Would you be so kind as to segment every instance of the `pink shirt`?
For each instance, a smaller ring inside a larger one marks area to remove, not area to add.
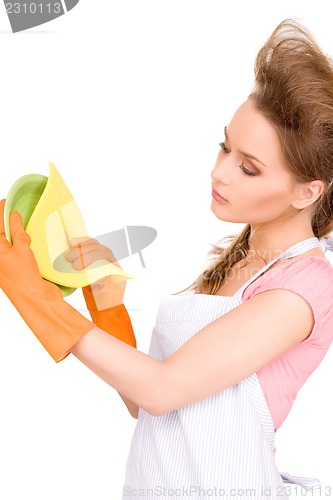
[[[310,336],[258,371],[257,374],[273,419],[275,431],[277,430],[285,419],[291,408],[298,392],[307,379],[320,363],[326,354],[333,340],[333,266],[325,257],[317,256],[305,256],[296,258],[274,268],[269,269],[261,275],[244,290],[242,297],[244,301],[264,291],[275,289],[286,289],[298,294],[306,300],[312,309],[315,323]]]

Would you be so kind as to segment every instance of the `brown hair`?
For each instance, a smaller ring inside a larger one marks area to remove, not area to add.
[[[331,58],[323,53],[309,31],[296,21],[291,19],[285,19],[274,31],[268,40],[260,50],[255,61],[255,85],[250,97],[259,111],[272,123],[278,134],[284,155],[296,182],[309,182],[313,180],[322,180],[325,186],[325,190],[313,205],[314,209],[311,222],[314,235],[318,238],[327,237],[333,229],[333,66]],[[214,295],[221,286],[232,266],[247,255],[251,236],[251,227],[248,223],[239,235],[228,236],[213,245],[208,254],[214,257],[213,263],[197,277],[194,283],[181,291],[197,288],[200,293]],[[226,246],[221,246],[223,242],[230,243]]]

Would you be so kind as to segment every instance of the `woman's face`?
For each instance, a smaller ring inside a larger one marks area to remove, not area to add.
[[[225,128],[225,138],[218,155],[215,166],[211,174],[212,180],[213,194],[211,208],[214,213],[220,220],[240,223],[259,224],[278,219],[296,211],[290,204],[295,197],[295,190],[297,185],[293,179],[283,156],[277,133],[269,121],[256,109],[252,100],[249,99],[238,108],[231,121]],[[218,196],[214,198],[214,190],[227,201],[222,201]]]

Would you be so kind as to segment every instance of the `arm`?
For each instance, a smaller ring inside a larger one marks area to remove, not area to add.
[[[257,295],[208,325],[197,333],[172,355],[162,361],[157,361],[112,337],[96,327],[79,339],[71,351],[77,358],[102,379],[147,412],[154,415],[160,415],[209,397],[243,380],[310,335],[314,322],[311,307],[302,297],[288,290],[270,290]]]
[[[126,281],[113,282],[108,276],[91,285],[82,288],[84,299],[92,319],[95,324],[101,329],[136,348],[136,341],[130,317],[125,306],[122,302],[126,286]],[[66,260],[71,263],[72,267],[77,270],[85,268],[97,261],[103,259],[108,261],[121,268],[120,264],[116,260],[111,249],[99,243],[96,239],[84,237],[82,238],[77,238],[71,242],[71,251],[67,253]],[[129,412],[133,418],[138,418],[138,406],[123,395],[118,392]]]
[[[83,316],[65,301],[59,288],[55,285],[41,277],[35,257],[30,248],[30,236],[25,232],[21,215],[16,211],[10,212],[10,228],[12,244],[6,239],[4,224],[4,214],[5,200],[0,200],[0,286],[19,313],[44,347],[57,363],[63,360],[70,352],[71,347],[77,342],[80,337],[92,329],[94,324]],[[117,293],[104,295],[105,287],[97,284],[102,294],[97,293],[99,307],[95,307],[95,301],[93,301],[92,312],[97,322],[105,320],[104,311],[99,310],[109,306],[107,318],[112,320],[112,334],[122,336],[128,342],[136,345],[131,322],[124,305],[117,302],[109,302],[117,299]],[[125,395],[124,401],[134,417],[137,411]],[[118,298],[121,291],[119,287],[118,292]]]
[[[173,354],[162,361],[158,361],[96,327],[66,302],[57,286],[42,279],[34,256],[29,246],[30,238],[24,230],[21,216],[15,211],[10,214],[10,227],[13,245],[6,240],[3,223],[4,199],[0,203],[0,286],[39,340],[56,362],[61,361],[71,352],[88,367],[126,398],[153,415],[160,415],[211,396],[243,380],[310,335],[314,324],[314,317],[309,303],[298,294],[288,290],[279,289],[262,291],[223,316],[217,319],[198,332]]]
[[[109,280],[105,280],[98,286],[94,285],[83,288],[83,293],[87,306],[92,318],[93,322],[102,330],[122,341],[136,348],[136,341],[130,317],[124,304],[121,303],[123,292],[117,301],[117,291],[120,285],[124,290],[125,286],[125,282],[113,283]],[[136,404],[131,401],[118,391],[119,394],[132,417],[138,418],[138,408]],[[96,303],[101,299],[101,292],[104,296],[104,305],[108,308],[98,310]],[[106,306],[111,302],[110,307]]]

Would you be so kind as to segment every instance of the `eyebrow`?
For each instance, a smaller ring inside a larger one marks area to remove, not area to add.
[[[265,167],[266,167],[266,165],[256,157],[254,155],[247,153],[246,153],[242,151],[238,151],[244,156],[253,159],[258,162]],[[229,140],[227,133],[227,126],[225,126],[224,129],[225,138],[228,140]]]

